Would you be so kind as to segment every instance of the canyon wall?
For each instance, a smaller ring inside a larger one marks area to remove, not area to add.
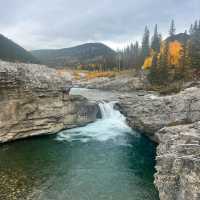
[[[152,140],[158,143],[156,161],[156,165],[155,184],[158,189],[160,198],[162,200],[196,200],[200,199],[200,88],[196,87],[191,87],[177,94],[168,96],[162,96],[162,97],[149,94],[150,95],[139,96],[135,95],[128,97],[122,97],[119,103],[119,108],[124,115],[127,116],[127,121],[131,127],[138,130],[146,135]]]
[[[32,136],[57,133],[59,131],[63,129],[81,126],[94,121],[96,119],[96,115],[98,111],[98,107],[96,104],[88,102],[86,98],[79,96],[72,96],[68,94],[71,87],[70,75],[63,77],[58,74],[56,70],[48,68],[46,66],[30,64],[12,63],[0,61],[0,136],[0,143],[28,137]]]

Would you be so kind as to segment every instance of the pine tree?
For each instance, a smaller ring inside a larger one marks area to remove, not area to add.
[[[180,53],[181,54],[180,65],[178,69],[178,75],[177,73],[178,77],[176,78],[186,80],[190,78],[190,72],[191,60],[189,54],[189,41],[186,41],[186,42],[182,44],[182,49]]]
[[[182,48],[180,52],[180,57],[179,66],[175,68],[175,71],[174,80],[180,80],[185,79],[185,74],[186,76],[185,72],[186,68],[186,43],[183,43],[182,46]]]
[[[149,46],[150,48],[149,41],[150,33],[148,28],[146,25],[145,29],[142,41],[141,55],[141,59],[142,65],[145,59],[149,54]]]
[[[159,34],[158,33],[158,29],[157,24],[155,25],[154,34],[152,38],[151,47],[155,52],[160,52],[160,45],[161,39]]]
[[[158,65],[159,81],[159,83],[164,85],[169,83],[170,78],[169,69],[168,61],[169,55],[169,45],[166,43],[164,47],[163,53],[161,54],[160,59]]]
[[[189,55],[191,58],[191,66],[196,69],[200,70],[200,27],[197,20],[196,20],[193,27],[194,27],[193,30],[191,34],[191,38],[189,42]]]
[[[188,33],[187,29],[186,31],[185,29],[184,34],[187,35]]]
[[[139,43],[136,41],[134,45],[134,66],[136,70],[139,70],[140,68],[139,58],[140,54]]]
[[[198,29],[198,21],[196,20],[194,24],[194,31],[195,33]]]
[[[191,24],[189,31],[190,35],[194,34],[193,33],[193,24]]]
[[[174,36],[176,32],[175,23],[173,19],[171,22],[169,33],[170,36]]]
[[[147,77],[151,84],[159,84],[159,79],[160,79],[159,75],[158,66],[158,55],[156,52],[153,57],[152,64],[151,69],[150,67],[149,73]]]

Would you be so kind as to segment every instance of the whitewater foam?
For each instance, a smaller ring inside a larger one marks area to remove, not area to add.
[[[117,141],[117,138],[126,134],[126,133],[137,134],[126,124],[126,120],[125,118],[119,111],[114,109],[114,106],[116,102],[100,102],[99,105],[102,117],[102,118],[97,120],[96,122],[89,124],[86,126],[63,131],[59,133],[56,139],[60,141],[66,141],[71,142],[75,141],[88,142],[92,140],[101,141],[113,140]],[[120,142],[122,143],[121,139]],[[124,141],[123,144],[125,145]]]

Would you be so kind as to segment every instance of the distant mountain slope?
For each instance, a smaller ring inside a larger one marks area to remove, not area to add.
[[[0,59],[7,61],[17,62],[34,63],[39,63],[37,59],[29,52],[27,51],[23,48],[11,40],[7,38],[1,34],[0,35]]]
[[[53,50],[49,49],[45,50],[35,50],[31,52],[35,57],[43,63],[48,65],[51,66],[57,67],[62,66],[66,66],[71,67],[75,66],[79,64],[85,64],[94,63],[102,60],[109,57],[115,56],[116,52],[102,43],[89,43],[85,44],[69,48],[59,49]]]

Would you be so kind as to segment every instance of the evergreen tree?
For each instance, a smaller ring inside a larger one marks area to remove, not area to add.
[[[119,64],[119,54],[120,56],[121,64],[121,69],[135,69],[137,71],[141,69],[140,56],[140,47],[138,42],[137,41],[133,44],[132,42],[131,44],[126,46],[123,50],[118,50],[118,56],[116,58],[117,67]]]
[[[151,84],[158,84],[159,82],[160,76],[159,78],[158,63],[158,53],[155,53],[153,57],[152,64],[151,69],[150,67],[149,73],[147,77]]]
[[[145,29],[142,41],[141,54],[141,61],[142,65],[145,59],[149,54],[149,45],[150,47],[149,42],[150,33],[148,28],[146,25]]]
[[[189,71],[191,64],[191,60],[189,56],[189,43],[188,41],[184,41],[186,42],[182,44],[182,49],[180,53],[181,55],[180,61],[180,65],[177,69],[176,75],[177,79],[181,79],[186,80],[190,78],[190,74]]]
[[[190,35],[194,34],[193,33],[193,24],[191,24],[189,31]]]
[[[175,73],[173,79],[176,80],[181,80],[185,78],[185,74],[186,62],[186,43],[184,43],[183,45],[182,43],[182,48],[180,52],[180,61],[179,66],[175,68]]]
[[[165,46],[164,53],[159,56],[159,60],[158,57],[158,53],[154,54],[151,68],[150,69],[148,76],[148,80],[149,80],[151,84],[160,85],[164,85],[168,84],[170,77],[168,63],[168,48],[166,47]]]
[[[138,71],[141,67],[139,61],[140,57],[139,59],[140,53],[139,43],[136,41],[133,47],[134,57],[133,55],[134,61],[134,68]]]
[[[184,34],[187,35],[188,33],[187,29],[186,31],[185,29]]]
[[[174,36],[176,32],[175,24],[174,20],[172,20],[170,26],[169,34],[170,36]]]
[[[166,43],[164,47],[163,53],[161,54],[158,64],[159,81],[159,84],[166,84],[168,83],[170,78],[168,61],[169,53],[169,45]]]
[[[189,55],[191,59],[191,66],[196,69],[200,70],[200,27],[197,20],[196,20],[193,27],[194,27],[192,32],[191,34],[191,38],[189,42]]]
[[[160,47],[161,43],[160,45],[161,40],[160,35],[158,33],[158,29],[157,24],[155,25],[154,34],[152,38],[151,47],[155,52],[160,52]]]
[[[198,21],[196,20],[194,24],[194,31],[195,33],[198,29]]]

